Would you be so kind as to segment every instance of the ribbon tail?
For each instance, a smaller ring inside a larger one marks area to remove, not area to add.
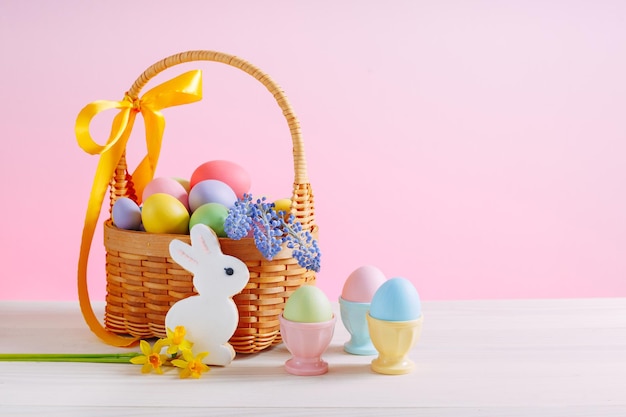
[[[112,147],[100,157],[90,196],[83,229],[78,267],[78,292],[80,308],[84,318],[92,332],[108,344],[120,347],[132,346],[137,343],[138,338],[119,336],[106,330],[100,323],[93,310],[89,296],[87,281],[88,260],[94,235],[109,182],[125,148],[133,124],[134,114],[130,118],[116,146]],[[121,123],[122,113],[115,118],[121,117],[114,123]]]
[[[138,204],[141,204],[143,192],[147,184],[154,178],[160,154],[161,144],[165,126],[165,120],[162,114],[157,111],[141,111],[144,118],[147,154],[137,166],[135,170],[132,174],[133,182]]]

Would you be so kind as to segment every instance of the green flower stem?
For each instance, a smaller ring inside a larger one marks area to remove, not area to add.
[[[79,362],[102,363],[130,363],[130,359],[142,354],[137,352],[132,353],[112,354],[0,354],[0,361],[42,362]]]

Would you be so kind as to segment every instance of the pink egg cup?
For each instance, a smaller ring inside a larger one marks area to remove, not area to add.
[[[329,345],[333,337],[336,318],[334,314],[332,319],[324,322],[314,323],[306,323],[291,321],[286,319],[281,315],[279,318],[281,336],[287,348],[292,355],[290,359],[285,362],[285,367],[288,372],[295,375],[306,376],[321,375],[328,372],[328,363],[324,361],[321,357]]]

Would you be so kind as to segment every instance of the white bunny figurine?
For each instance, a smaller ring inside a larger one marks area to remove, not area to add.
[[[198,295],[190,296],[175,303],[166,314],[165,323],[167,328],[174,330],[176,326],[184,326],[186,330],[186,338],[193,343],[193,353],[210,352],[204,359],[205,364],[225,366],[231,363],[235,356],[235,351],[228,342],[237,328],[239,317],[237,308],[232,297],[243,289],[249,281],[249,271],[245,263],[235,257],[223,254],[218,239],[213,230],[203,224],[197,224],[191,228],[191,246],[179,240],[171,240],[169,249],[172,259],[185,269],[193,274],[193,283]]]

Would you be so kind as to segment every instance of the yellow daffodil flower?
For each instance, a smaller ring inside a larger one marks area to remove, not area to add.
[[[179,351],[190,350],[193,344],[186,339],[185,338],[186,334],[186,330],[184,326],[176,326],[173,332],[170,328],[166,328],[167,336],[165,343],[170,345],[167,350],[167,354],[172,355],[176,354]]]
[[[186,349],[182,351],[183,355],[183,359],[178,359],[172,360],[172,364],[177,367],[181,369],[180,374],[180,378],[186,378],[190,376],[193,378],[200,378],[201,374],[210,370],[208,366],[202,362],[202,359],[208,355],[208,352],[203,352],[199,353],[195,358],[192,353],[190,349]]]
[[[160,353],[164,345],[165,341],[164,339],[159,339],[152,348],[147,341],[141,339],[140,348],[143,354],[130,359],[130,362],[134,364],[139,364],[143,365],[141,371],[143,373],[148,373],[153,370],[160,375],[164,371],[160,368],[167,359],[166,355]]]

